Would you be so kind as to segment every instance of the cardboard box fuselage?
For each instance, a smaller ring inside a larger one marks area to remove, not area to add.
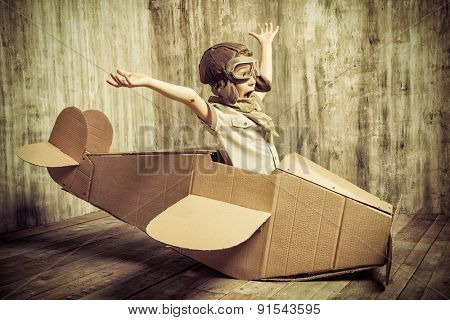
[[[209,153],[190,154],[150,153],[134,154],[86,154],[84,162],[91,164],[81,164],[76,171],[89,167],[85,174],[72,174],[84,178],[67,182],[63,188],[120,219],[145,231],[153,219],[184,198],[191,196],[197,196],[220,201],[219,206],[231,204],[258,211],[270,213],[270,217],[251,235],[232,232],[234,228],[219,231],[236,238],[237,246],[212,250],[197,250],[183,247],[183,241],[178,249],[181,253],[235,278],[242,279],[259,279],[304,274],[312,274],[384,264],[391,219],[390,215],[382,211],[279,169],[271,175],[257,174],[212,161]],[[192,230],[192,226],[184,224],[180,225],[176,218],[168,228]],[[214,227],[215,221],[208,221],[203,228],[208,229]],[[181,206],[173,209],[182,214],[187,209]],[[170,238],[162,242],[171,244]],[[203,221],[208,218],[206,211]],[[202,210],[200,202],[197,210]],[[191,235],[195,236],[201,229]],[[209,242],[216,241],[212,237]]]

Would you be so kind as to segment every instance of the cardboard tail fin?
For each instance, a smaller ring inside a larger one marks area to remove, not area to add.
[[[113,131],[112,126],[107,117],[101,112],[97,110],[88,110],[83,112],[75,107],[66,107],[58,116],[55,123],[48,141],[23,146],[16,150],[16,154],[23,160],[37,166],[47,167],[49,173],[53,180],[63,187],[66,190],[82,198],[87,198],[85,187],[80,187],[80,181],[87,181],[87,177],[92,173],[92,164],[85,155],[88,153],[99,153],[108,152],[112,141]]]
[[[25,145],[17,149],[16,153],[19,158],[34,165],[50,168],[57,168],[75,166],[79,165],[84,153],[89,153],[108,152],[112,141],[112,127],[107,117],[101,112],[97,110],[88,110],[84,112],[75,107],[66,107],[58,116],[55,123],[48,141]]]
[[[81,111],[74,107],[68,107],[59,114],[53,128],[48,142],[43,142],[25,145],[19,148],[16,153],[21,159],[34,165],[51,168],[74,166],[78,165],[85,150],[87,139],[87,123]]]

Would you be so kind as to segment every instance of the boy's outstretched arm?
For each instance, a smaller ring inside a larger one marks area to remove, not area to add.
[[[111,78],[107,80],[107,83],[117,88],[122,87],[132,88],[139,87],[145,87],[154,90],[171,99],[182,103],[189,107],[193,112],[203,120],[206,124],[211,125],[212,117],[205,101],[191,88],[176,85],[155,79],[147,75],[123,70],[117,68],[117,73],[110,73]]]
[[[261,63],[260,70],[261,74],[267,78],[268,80],[272,82],[272,43],[274,38],[279,30],[279,26],[278,25],[274,31],[272,23],[266,23],[262,26],[260,26],[260,35],[253,32],[248,33],[257,39],[261,46]],[[260,97],[261,101],[267,93],[257,92],[256,94]]]

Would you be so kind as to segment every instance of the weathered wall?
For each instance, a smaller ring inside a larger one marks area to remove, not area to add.
[[[448,127],[449,58],[450,50],[448,5],[443,0],[399,1],[315,1],[311,0],[253,1],[149,1],[81,1],[11,0],[7,4],[0,2],[1,45],[0,50],[1,115],[0,144],[2,151],[0,233],[59,220],[92,211],[92,207],[59,190],[44,169],[25,164],[14,155],[14,150],[21,145],[47,139],[57,114],[67,105],[101,109],[109,116],[115,129],[113,147],[124,151],[178,147],[213,146],[216,142],[200,125],[195,117],[182,106],[144,89],[115,89],[104,84],[108,74],[116,66],[149,73],[162,80],[193,87],[207,99],[210,90],[198,82],[197,68],[201,53],[211,45],[223,41],[245,42],[258,55],[258,44],[247,32],[256,31],[257,22],[272,21],[282,27],[274,43],[274,90],[265,98],[267,111],[274,119],[282,134],[277,144],[281,155],[296,151],[393,204],[400,194],[404,195],[404,212],[447,213],[450,206]]]

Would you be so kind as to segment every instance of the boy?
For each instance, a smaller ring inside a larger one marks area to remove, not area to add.
[[[279,29],[273,30],[272,24],[265,23],[261,30],[260,34],[248,33],[258,40],[261,46],[261,70],[258,69],[258,61],[252,57],[252,54],[245,45],[234,43],[222,43],[214,46],[205,51],[199,64],[200,78],[201,82],[210,85],[215,96],[210,97],[207,103],[193,89],[175,85],[160,81],[143,74],[130,72],[118,69],[116,74],[112,73],[107,82],[114,87],[146,87],[154,90],[173,100],[181,102],[190,108],[206,126],[211,133],[217,136],[226,152],[223,156],[230,165],[251,171],[269,174],[275,169],[279,162],[278,154],[273,143],[273,135],[277,136],[272,119],[261,111],[262,100],[267,92],[271,90],[272,68],[272,42]]]

